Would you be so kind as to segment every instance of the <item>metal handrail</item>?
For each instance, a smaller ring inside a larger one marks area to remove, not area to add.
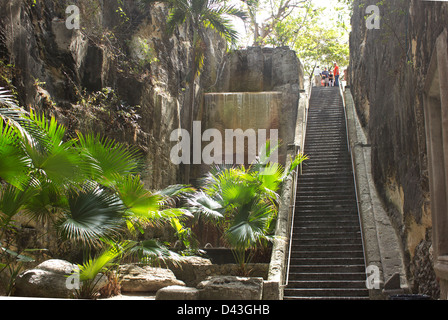
[[[291,257],[292,245],[294,222],[295,211],[296,203],[297,185],[298,177],[298,173],[299,167],[294,168],[294,190],[291,219],[290,230],[289,241],[287,265],[285,282],[283,286],[287,286],[289,282],[289,273]],[[299,150],[300,152],[300,147]]]
[[[289,284],[289,274],[291,257],[293,236],[295,215],[296,202],[298,179],[299,173],[302,173],[302,162],[300,165],[294,169],[294,190],[292,199],[293,203],[290,207],[292,208],[290,228],[289,242],[288,251],[288,255],[286,271],[285,282],[282,286],[285,287]],[[308,102],[305,108],[304,113],[304,118],[302,122],[302,140],[297,153],[298,155],[302,151],[300,146],[304,147],[305,138],[306,134],[306,125],[308,118],[308,114],[309,100],[311,97],[311,88],[309,88],[307,96]]]

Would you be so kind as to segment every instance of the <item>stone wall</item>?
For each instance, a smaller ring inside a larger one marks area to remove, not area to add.
[[[245,50],[236,51],[226,57],[219,75],[219,80],[217,84],[215,92],[260,92],[275,91],[283,93],[280,121],[279,126],[284,127],[287,134],[283,143],[285,147],[289,144],[294,143],[297,114],[297,109],[300,96],[300,90],[304,90],[304,74],[303,67],[295,52],[288,47],[267,48],[255,47],[250,47]]]
[[[68,128],[70,135],[79,130],[85,132],[90,131],[139,148],[146,160],[142,178],[149,189],[159,189],[182,181],[183,169],[172,163],[170,157],[171,143],[169,139],[172,131],[180,127],[189,128],[189,91],[192,86],[187,82],[193,31],[189,26],[180,27],[170,36],[166,31],[168,7],[160,3],[144,5],[136,1],[122,1],[127,20],[116,12],[119,4],[117,0],[68,1],[44,0],[14,0],[0,2],[0,86],[7,86],[16,92],[21,106],[28,108],[32,107],[49,115],[53,115]],[[31,223],[28,218],[18,230],[18,248],[49,248],[41,259],[57,256],[67,258],[70,250],[59,245],[52,233],[41,236],[39,230],[48,228],[42,225]],[[195,88],[198,96],[217,80],[215,73],[226,51],[226,43],[213,33],[207,33],[206,40],[205,68],[197,79]],[[66,28],[66,6],[74,2],[79,5],[81,12],[80,30]],[[140,118],[131,121],[118,111],[124,105],[135,109]],[[161,230],[160,237],[166,236],[167,230]],[[108,93],[97,93],[106,87]],[[198,98],[194,108],[199,109]]]
[[[280,163],[285,164],[285,158],[287,146],[294,143],[296,126],[297,113],[300,96],[300,91],[304,88],[303,67],[295,52],[288,47],[267,48],[257,47],[250,47],[246,49],[234,51],[226,55],[217,71],[217,81],[210,89],[209,93],[205,96],[199,117],[204,124],[203,129],[215,128],[219,130],[230,129],[255,129],[267,129],[268,139],[270,129],[278,129],[279,143],[278,155]],[[204,166],[193,166],[194,176],[199,177],[204,170]],[[237,102],[234,106],[230,107],[231,99]],[[235,111],[232,117],[230,109]],[[223,109],[229,114],[225,116]]]
[[[65,23],[69,15],[64,12],[70,1],[40,0],[36,1],[15,0],[0,2],[0,58],[3,63],[13,65],[12,85],[16,88],[21,104],[26,107],[32,106],[55,116],[71,130],[93,131],[125,143],[136,145],[143,151],[147,160],[144,179],[148,187],[156,189],[181,181],[182,171],[170,161],[170,133],[181,126],[189,129],[189,91],[191,86],[187,81],[191,49],[192,31],[188,26],[181,27],[171,36],[166,31],[167,7],[161,3],[144,5],[134,1],[123,1],[124,17],[117,13],[120,1],[114,0],[109,1],[97,0],[76,2],[81,9],[80,22],[81,30],[68,30]],[[206,35],[205,69],[196,81],[197,95],[216,81],[216,71],[226,51],[225,42],[212,32]],[[119,96],[115,105],[108,105],[109,109],[92,107],[86,108],[79,101],[104,88],[110,88]],[[140,118],[134,123],[121,121],[117,111],[121,106],[141,106],[136,110]]]
[[[423,102],[423,88],[431,57],[436,39],[448,22],[448,4],[440,2],[391,0],[383,2],[379,6],[381,18],[380,29],[366,29],[365,13],[367,5],[378,5],[377,1],[369,0],[356,0],[353,5],[352,28],[350,39],[350,58],[349,79],[358,115],[366,132],[372,148],[372,171],[375,183],[401,242],[405,254],[408,276],[413,283],[415,292],[438,296],[438,288],[428,250],[431,248],[431,218]]]

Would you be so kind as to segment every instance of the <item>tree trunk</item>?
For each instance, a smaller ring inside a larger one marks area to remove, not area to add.
[[[192,138],[193,131],[194,113],[195,91],[195,82],[197,69],[196,68],[196,46],[198,34],[197,28],[195,28],[194,33],[192,46],[193,46],[191,54],[191,70],[192,72],[190,76],[190,84],[189,88],[190,92],[189,101],[189,109],[190,113],[189,117],[190,127],[189,134],[190,132],[190,138]],[[187,185],[190,181],[191,169],[193,158],[193,143],[190,143],[190,163],[186,164],[185,171],[185,179],[184,181]]]

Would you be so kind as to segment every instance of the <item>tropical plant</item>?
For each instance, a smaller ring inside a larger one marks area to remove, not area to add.
[[[242,19],[246,19],[246,13],[233,6],[226,5],[223,1],[215,0],[167,0],[171,7],[169,16],[167,22],[167,31],[172,34],[177,26],[184,25],[188,25],[193,31],[193,39],[191,57],[191,65],[192,69],[190,75],[190,83],[194,83],[195,76],[201,71],[204,55],[204,47],[205,43],[204,34],[205,30],[213,30],[226,40],[232,46],[236,45],[238,38],[238,34],[232,24],[230,17],[237,17]]]
[[[304,155],[300,154],[294,158],[286,169],[278,163],[264,162],[263,159],[249,166],[234,167],[218,166],[212,169],[202,180],[202,186],[192,197],[186,197],[191,210],[195,215],[215,221],[222,230],[224,238],[232,250],[236,261],[240,266],[241,274],[247,274],[247,265],[251,260],[258,245],[263,241],[271,241],[273,237],[279,200],[279,192],[283,182],[301,162],[308,158]]]
[[[97,298],[102,287],[100,284],[103,277],[106,277],[105,273],[112,272],[116,272],[116,270],[112,270],[115,262],[116,262],[125,255],[129,246],[129,242],[124,242],[117,244],[118,243],[109,242],[107,248],[106,248],[94,258],[90,258],[82,264],[78,264],[76,269],[75,269],[70,277],[67,281],[73,281],[74,293],[74,297],[80,299],[93,299]]]
[[[7,108],[0,108],[0,198],[0,249],[1,257],[0,272],[10,267],[12,263],[23,260],[23,255],[11,251],[3,240],[7,232],[13,229],[16,217],[21,213],[33,220],[46,222],[55,227],[59,238],[64,242],[79,243],[86,253],[86,258],[91,256],[89,252],[103,247],[104,243],[121,242],[128,236],[136,235],[137,230],[144,234],[144,228],[149,225],[160,225],[190,215],[189,211],[175,207],[175,198],[192,190],[188,187],[181,185],[170,186],[163,190],[153,192],[146,189],[138,174],[141,161],[139,153],[135,148],[127,147],[112,140],[89,134],[85,135],[78,132],[75,138],[66,139],[66,128],[57,122],[55,118],[47,119],[43,114],[39,115],[33,111],[27,112],[19,108],[10,95],[0,89],[0,102]],[[132,242],[133,246],[128,246],[134,256],[145,261],[164,260],[171,258],[178,259],[177,255],[171,252],[157,241],[144,240]]]
[[[189,83],[189,104],[190,115],[189,123],[193,126],[194,114],[195,88],[195,81],[202,69],[204,61],[205,47],[206,49],[205,34],[206,30],[213,30],[224,39],[232,46],[236,46],[238,38],[238,33],[232,24],[231,17],[246,19],[246,13],[238,9],[234,6],[225,4],[225,2],[220,0],[162,0],[170,5],[170,10],[167,22],[167,29],[168,33],[172,34],[178,26],[185,25],[189,27],[193,32],[192,49],[190,55],[190,64],[191,68],[187,78]],[[189,166],[186,167],[187,172],[186,175],[188,180],[189,170]],[[154,0],[147,0],[147,2],[158,2]],[[192,132],[192,126],[189,131]]]

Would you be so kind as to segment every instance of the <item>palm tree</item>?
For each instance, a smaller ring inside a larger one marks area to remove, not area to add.
[[[0,243],[18,213],[22,212],[33,220],[48,222],[55,227],[61,240],[80,244],[86,249],[101,246],[106,242],[122,241],[126,230],[144,232],[144,227],[150,224],[159,225],[175,218],[180,219],[190,212],[173,206],[173,198],[187,192],[192,192],[190,188],[182,185],[170,186],[160,191],[148,191],[140,179],[139,172],[141,160],[139,152],[135,148],[127,147],[112,140],[93,135],[77,133],[76,138],[66,139],[66,129],[53,118],[49,119],[32,111],[28,113],[18,107],[4,91],[0,91],[0,103],[6,106],[0,109],[0,199]],[[158,259],[165,259],[176,256],[157,242],[157,241],[134,242],[133,251],[138,258],[147,259],[154,257]],[[0,244],[0,252],[12,253],[12,258],[20,256]],[[0,272],[8,266],[3,262],[0,266]]]
[[[222,229],[225,240],[232,250],[243,274],[247,273],[246,266],[261,241],[271,241],[274,231],[279,199],[278,193],[284,181],[300,163],[307,159],[306,155],[298,154],[286,169],[277,163],[265,163],[263,159],[247,167],[217,167],[211,170],[202,180],[202,189],[187,199],[193,213],[197,216],[201,216],[215,221]]]
[[[195,90],[194,86],[197,75],[201,72],[204,60],[205,43],[204,36],[206,30],[213,30],[226,40],[231,46],[235,46],[238,39],[238,34],[232,25],[230,17],[246,18],[246,13],[232,6],[225,5],[219,0],[167,0],[171,7],[167,23],[167,30],[171,35],[177,26],[187,24],[193,31],[193,40],[190,59],[190,64],[191,68],[188,80],[190,84],[190,116],[189,121],[191,125],[190,132],[192,131],[194,116],[194,110]],[[189,180],[189,166],[187,166],[186,179]]]

